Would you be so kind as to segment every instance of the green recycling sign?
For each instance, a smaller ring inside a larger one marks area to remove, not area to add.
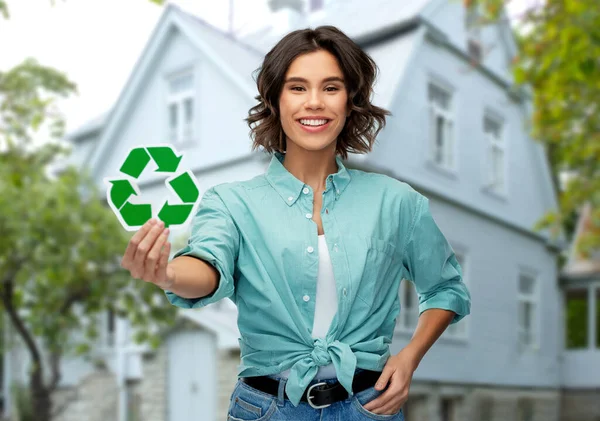
[[[136,146],[130,150],[120,169],[121,173],[130,177],[120,178],[114,178],[108,177],[103,180],[107,186],[107,201],[123,226],[128,231],[135,231],[151,218],[155,217],[164,222],[165,227],[184,224],[192,213],[199,196],[199,189],[193,173],[189,170],[179,173],[177,171],[182,158],[171,145]],[[170,203],[166,199],[157,214],[153,212],[152,205],[148,203],[134,203],[130,200],[132,196],[142,197],[136,181],[152,161],[157,166],[155,173],[174,174],[164,180],[167,188],[179,198],[180,203]]]

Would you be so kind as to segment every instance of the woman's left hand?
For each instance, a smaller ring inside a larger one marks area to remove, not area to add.
[[[408,398],[409,390],[412,378],[415,369],[413,357],[404,350],[389,358],[375,387],[376,390],[384,390],[389,382],[389,387],[380,396],[364,405],[365,409],[373,413],[383,415],[390,415],[398,413]]]

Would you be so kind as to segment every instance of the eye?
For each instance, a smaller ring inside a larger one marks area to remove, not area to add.
[[[329,92],[336,91],[340,90],[338,88],[334,86],[329,86],[331,87],[328,87],[325,89]]]
[[[304,89],[303,87],[299,86],[296,86],[289,88],[294,91],[295,90],[300,90]]]

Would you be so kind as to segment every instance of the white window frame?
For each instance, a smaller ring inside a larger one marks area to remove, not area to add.
[[[166,134],[168,143],[179,146],[187,144],[193,141],[195,137],[195,123],[197,112],[196,99],[196,73],[192,67],[172,74],[167,77],[166,84],[166,101],[167,119]],[[171,92],[170,85],[175,79],[190,77],[192,81],[190,87],[180,92]],[[184,124],[185,114],[185,105],[187,101],[191,101],[192,107],[192,115],[191,120],[188,124]],[[171,107],[176,106],[177,124],[174,132],[171,128]]]
[[[399,333],[410,333],[414,332],[418,321],[419,313],[419,299],[413,283],[406,279],[402,279],[399,290],[400,310],[395,331]],[[405,293],[411,294],[412,306],[408,306]]]
[[[485,180],[487,180],[485,186],[488,190],[501,195],[505,195],[507,190],[506,149],[506,138],[505,134],[506,130],[504,120],[489,112],[485,112],[483,119],[483,130],[486,146],[486,170]],[[496,136],[486,128],[488,120],[492,124],[498,125],[498,135]],[[501,163],[497,170],[501,173],[495,172],[494,157],[496,153],[501,157]]]
[[[536,351],[539,350],[540,344],[540,300],[539,296],[540,292],[540,282],[538,274],[532,270],[524,268],[520,268],[517,278],[516,292],[517,294],[517,310],[516,317],[517,345],[521,351],[530,350]],[[529,336],[531,338],[529,343],[524,342],[523,338],[528,332],[520,323],[519,317],[520,307],[524,303],[528,303],[532,306],[532,310]],[[522,276],[528,277],[533,279],[533,291],[528,294],[521,293],[520,282]]]
[[[596,315],[598,303],[596,298],[599,293],[600,295],[600,282],[584,283],[575,282],[564,289],[562,294],[564,306],[566,306],[567,295],[569,291],[586,291],[587,297],[587,307],[588,311],[587,316],[587,325],[588,329],[587,334],[587,343],[585,347],[579,348],[567,348],[567,324],[563,319],[563,347],[567,352],[592,351],[596,351],[600,350],[600,346],[595,345],[599,342],[597,335],[597,322]]]
[[[454,116],[454,90],[435,80],[429,79],[426,90],[428,109],[428,142],[429,146],[428,159],[434,166],[447,170],[453,173],[457,167],[456,140],[456,122]],[[429,98],[431,88],[437,89],[448,95],[448,104],[446,108],[435,101]],[[437,136],[437,124],[438,118],[442,118],[444,122],[443,133],[443,144],[438,147]],[[439,160],[436,158],[440,156]]]
[[[469,317],[465,317],[457,323],[451,325],[446,329],[442,335],[443,338],[450,339],[455,339],[466,340],[468,337],[468,324],[470,319]],[[469,288],[468,263],[468,259],[466,250],[464,247],[456,245],[451,245],[454,251],[461,268],[463,277],[463,281],[466,287]]]

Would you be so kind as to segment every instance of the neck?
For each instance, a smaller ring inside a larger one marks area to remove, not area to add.
[[[325,190],[326,186],[326,179],[328,175],[336,173],[338,169],[336,161],[335,148],[335,144],[333,144],[333,148],[329,148],[321,151],[310,151],[303,149],[293,147],[289,147],[292,142],[288,142],[288,148],[285,155],[283,164],[286,169],[295,177],[312,188],[314,192],[321,192]]]

